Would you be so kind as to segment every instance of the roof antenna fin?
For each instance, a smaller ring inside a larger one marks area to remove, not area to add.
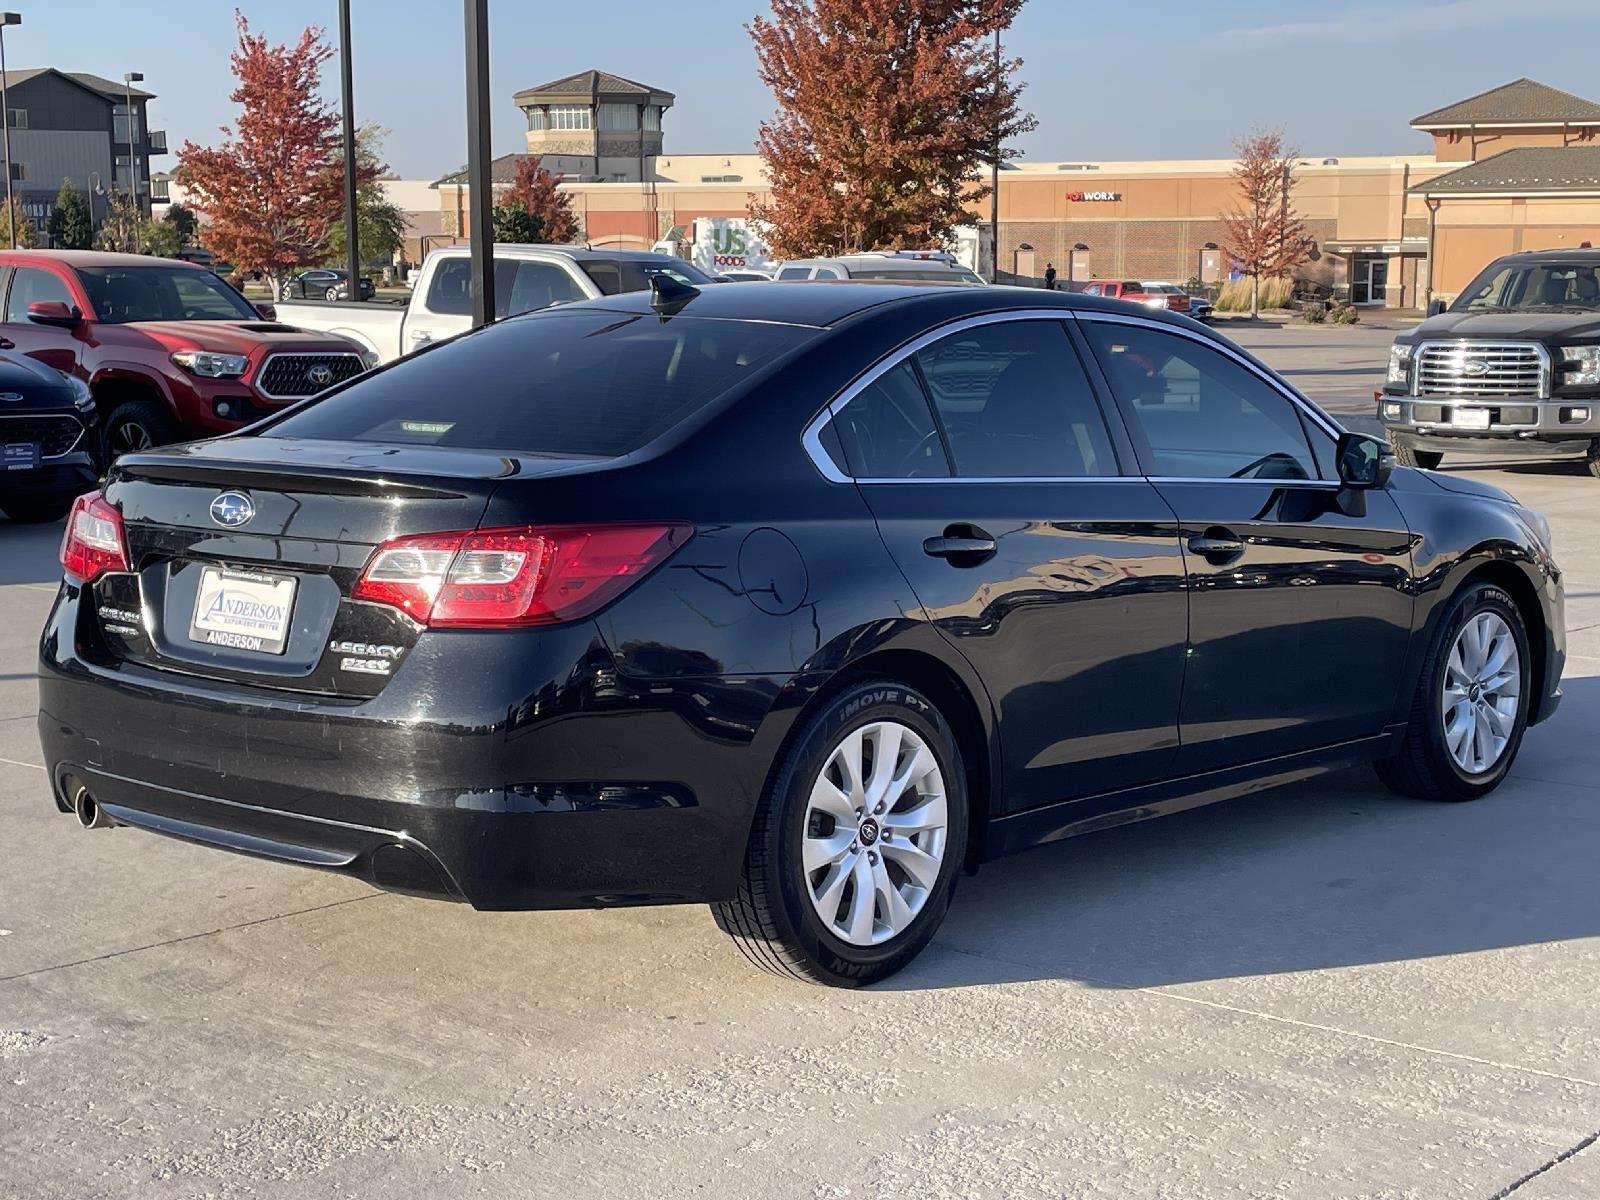
[[[661,317],[668,317],[676,314],[700,293],[700,289],[664,272],[656,272],[650,278],[651,306]]]

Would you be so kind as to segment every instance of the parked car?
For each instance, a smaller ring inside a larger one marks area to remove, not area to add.
[[[325,268],[314,268],[303,272],[284,282],[280,288],[280,300],[287,301],[298,299],[322,299],[328,301],[347,301],[351,299],[348,272]],[[359,277],[360,301],[371,300],[377,294],[373,281],[370,277],[363,275]]]
[[[464,333],[472,326],[470,247],[454,246],[430,251],[406,306],[357,304],[337,305],[279,304],[278,317],[298,328],[328,332],[351,339],[380,362],[388,362],[424,346]],[[654,276],[665,274],[692,287],[714,282],[713,278],[686,261],[663,253],[620,250],[595,250],[574,246],[503,244],[495,246],[496,315],[504,317],[555,305],[648,289]]]
[[[1147,281],[1142,285],[1145,290],[1148,305],[1152,307],[1165,307],[1170,311],[1181,313],[1185,315],[1193,315],[1193,302],[1185,289],[1173,283],[1161,281]]]
[[[496,910],[703,901],[752,962],[787,976],[849,986],[880,980],[913,959],[939,927],[962,869],[1037,844],[1364,761],[1404,795],[1469,801],[1502,782],[1525,734],[1558,705],[1564,652],[1561,581],[1545,521],[1498,489],[1460,477],[1394,469],[1381,440],[1348,432],[1249,354],[1184,318],[1057,292],[855,284],[689,287],[667,277],[646,293],[582,301],[489,326],[347,383],[320,400],[228,438],[122,458],[73,512],[61,554],[66,577],[41,640],[39,736],[56,804],[86,825],[124,824]]]
[[[87,251],[0,250],[0,289],[5,293],[0,335],[14,348],[88,385],[109,455],[230,431],[360,373],[369,365],[356,345],[338,337],[306,334],[266,319],[238,292],[210,271],[182,261]]]
[[[1113,299],[1118,299],[1156,309],[1170,309],[1178,312],[1169,301],[1167,294],[1159,290],[1151,291],[1151,286],[1141,281],[1127,280],[1093,280],[1084,286],[1081,294],[1101,296]]]
[[[1214,314],[1214,303],[1205,297],[1191,295],[1188,314],[1192,318],[1204,322],[1209,322]]]
[[[95,486],[100,466],[100,427],[87,386],[80,380],[65,375],[32,358],[14,353],[0,353],[0,509],[15,522],[56,521],[65,515],[75,498]]]
[[[791,260],[778,264],[774,279],[787,281],[817,279],[891,280],[905,282],[932,282],[981,285],[985,282],[946,251],[885,251],[844,255],[838,257]]]
[[[1394,338],[1386,381],[1378,397],[1379,416],[1400,462],[1426,468],[1438,467],[1446,454],[1476,449],[1543,459],[1576,450],[1583,454],[1591,474],[1600,478],[1600,250],[1579,248],[1516,253],[1492,261],[1448,306],[1435,300],[1425,320]]]

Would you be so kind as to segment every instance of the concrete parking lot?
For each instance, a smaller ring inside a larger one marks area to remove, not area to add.
[[[700,908],[495,915],[376,893],[358,882],[232,857],[124,829],[84,833],[50,803],[34,730],[34,640],[55,592],[57,528],[0,528],[0,1197],[734,1197],[1501,1198],[1540,1200],[1600,1196],[1600,956],[1600,536],[1600,484],[1570,464],[1504,466],[1460,465],[1548,513],[1567,580],[1571,656],[1563,710],[1529,736],[1512,779],[1485,802],[1453,807],[1400,800],[1357,771],[1032,851],[963,881],[947,926],[915,967],[875,991],[847,993],[797,987],[749,970]],[[1392,329],[1226,330],[1340,413],[1367,415]]]

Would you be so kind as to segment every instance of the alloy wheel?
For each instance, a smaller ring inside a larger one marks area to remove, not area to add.
[[[1521,693],[1520,657],[1515,636],[1504,619],[1494,612],[1484,611],[1470,617],[1457,636],[1446,663],[1441,709],[1446,747],[1459,768],[1468,775],[1481,775],[1494,767],[1504,753],[1515,728]]]
[[[850,731],[831,752],[813,786],[807,803],[802,849],[804,880],[813,908],[831,934],[852,946],[872,946],[888,941],[912,925],[938,881],[948,841],[948,814],[945,786],[939,762],[924,739],[914,730],[896,721],[878,721]]]
[[[137,421],[126,421],[115,425],[108,438],[113,457],[128,453],[146,450],[153,447],[154,440],[148,429]]]

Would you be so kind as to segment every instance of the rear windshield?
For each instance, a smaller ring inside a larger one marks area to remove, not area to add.
[[[763,323],[558,310],[508,322],[445,343],[364,378],[267,428],[271,436],[481,449],[500,452],[610,457],[630,453],[662,435],[815,334],[816,330]]]
[[[874,268],[851,268],[850,274],[852,279],[891,281],[939,282],[973,284],[982,282],[975,274],[962,270],[954,270],[942,267],[930,269],[900,268]]]

